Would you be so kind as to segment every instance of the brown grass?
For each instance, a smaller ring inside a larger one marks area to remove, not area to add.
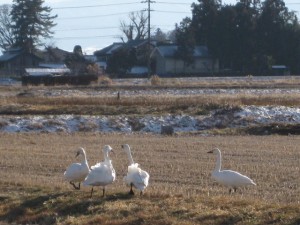
[[[173,96],[169,95],[157,96],[122,96],[119,100],[114,96],[96,96],[92,97],[78,96],[64,97],[66,96],[52,97],[42,97],[38,96],[32,97],[10,97],[0,98],[0,114],[50,114],[54,115],[67,114],[107,115],[142,114],[164,114],[168,113],[179,114],[183,113],[193,115],[204,114],[208,113],[212,109],[228,107],[238,107],[248,105],[258,105],[256,106],[273,105],[288,106],[295,107],[300,106],[300,94],[276,94],[260,96],[253,94],[219,95],[204,95],[182,96]]]
[[[238,80],[208,78],[204,80],[187,80],[172,78],[160,78],[155,75],[152,79],[148,80],[148,84],[138,85],[128,84],[125,82],[109,82],[109,87],[97,86],[80,86],[76,87],[68,86],[49,87],[39,86],[19,87],[15,86],[9,87],[0,87],[0,114],[70,114],[107,115],[132,114],[164,114],[168,113],[179,114],[183,113],[193,115],[203,114],[208,113],[211,109],[227,107],[227,106],[262,105],[300,106],[300,94],[263,94],[257,95],[256,93],[248,94],[209,94],[181,96],[165,95],[127,95],[126,91],[150,89],[158,92],[167,88],[175,89],[188,88],[239,88],[243,89],[248,88],[263,88],[267,89],[272,88],[297,88],[300,84],[300,77],[291,77],[279,78],[271,80],[259,80],[251,76]],[[160,84],[156,86],[150,84],[158,79]],[[97,91],[104,91],[105,94],[97,94]],[[120,92],[120,99],[117,98],[117,92]],[[52,95],[58,92],[60,96]],[[102,77],[105,80],[110,79]]]
[[[0,199],[0,220],[8,223],[69,224],[222,224],[298,224],[300,220],[299,198],[300,194],[299,162],[300,154],[298,147],[300,140],[299,136],[240,136],[220,137],[185,136],[165,137],[150,135],[132,135],[87,133],[65,134],[1,134],[0,159],[1,192]],[[107,188],[107,198],[101,199],[101,191],[97,188],[92,200],[88,199],[90,188],[84,188],[80,191],[73,191],[70,185],[63,180],[63,173],[66,167],[75,160],[75,151],[80,145],[86,149],[90,166],[103,159],[101,149],[104,144],[109,144],[114,148],[116,155],[111,155],[117,175],[117,181]],[[237,170],[253,179],[258,185],[241,189],[238,193],[230,196],[226,188],[215,183],[210,177],[210,173],[215,164],[215,156],[205,153],[217,145],[223,152],[223,167]],[[125,142],[131,145],[134,159],[146,170],[150,173],[150,185],[143,197],[129,198],[126,193],[130,190],[123,184],[122,179],[127,167],[127,158],[119,146]]]

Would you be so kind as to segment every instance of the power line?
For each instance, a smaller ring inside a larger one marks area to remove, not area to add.
[[[192,12],[190,10],[190,12],[176,11],[168,11],[158,10],[154,10],[154,12],[165,13],[177,13],[188,14]]]
[[[100,15],[88,16],[72,17],[67,17],[59,18],[59,17],[56,19],[62,20],[79,19],[90,18],[94,18],[103,17],[112,16],[127,15],[131,13],[135,13],[143,11],[144,10],[137,10],[139,11],[134,11],[124,12],[108,14]],[[187,12],[181,11],[175,11],[159,10],[151,10],[152,12],[167,13],[178,13],[187,14],[191,13],[191,11]]]
[[[191,3],[177,2],[167,2],[161,1],[163,2],[159,1],[156,1],[157,4],[166,4],[171,5],[169,4],[174,5],[191,5]]]
[[[61,40],[76,39],[88,39],[103,38],[120,38],[120,36],[112,35],[102,35],[100,36],[89,36],[81,37],[83,36],[77,37],[73,36],[67,37],[54,37],[53,39],[57,40]]]
[[[63,32],[76,31],[93,30],[99,30],[112,29],[116,29],[121,28],[116,26],[112,26],[110,27],[99,27],[83,28],[78,28],[62,29],[55,29],[52,31],[57,32]],[[173,25],[159,25],[155,24],[153,25],[152,23],[152,26],[157,27],[174,27],[174,23]],[[130,27],[130,25],[127,26]]]
[[[123,15],[131,13],[139,12],[141,11],[129,11],[131,12],[126,12],[116,13],[108,14],[100,15],[88,16],[72,17],[67,17],[59,18],[59,17],[56,19],[63,20],[76,19],[91,18],[105,17],[110,16]]]
[[[59,32],[63,31],[61,32],[67,31],[65,32],[70,31],[76,31],[91,30],[98,30],[111,29],[120,28],[118,27],[97,27],[93,28],[78,28],[68,29],[54,30],[55,31],[61,31]]]
[[[77,9],[88,8],[103,7],[114,6],[119,5],[117,6],[122,5],[127,5],[136,4],[140,2],[128,2],[126,3],[121,3],[117,4],[119,3],[108,4],[104,4],[98,5],[100,4],[95,5],[91,5],[79,6],[73,6],[59,7],[51,8],[54,9]]]

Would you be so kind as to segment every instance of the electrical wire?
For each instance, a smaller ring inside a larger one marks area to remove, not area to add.
[[[120,5],[128,5],[140,3],[141,2],[128,2],[126,3],[118,3],[120,4],[116,3],[110,4],[92,5],[78,6],[73,6],[59,7],[55,7],[51,9],[76,9],[89,8],[104,7]]]
[[[160,4],[176,5],[191,5],[192,3],[177,2],[167,2],[161,1],[163,2],[159,1],[155,1],[155,3]]]
[[[62,32],[77,31],[92,30],[98,30],[113,29],[117,29],[121,27],[116,27],[116,26],[114,27],[102,27],[86,28],[75,28],[67,29],[55,30],[55,29],[52,31],[57,32]],[[174,27],[174,25],[153,25],[152,23],[152,26],[157,27]],[[130,25],[127,26],[130,27]]]
[[[179,13],[188,14],[192,12],[190,10],[190,12],[176,11],[169,11],[157,10],[153,10],[153,12],[166,13]]]
[[[129,13],[141,12],[139,11],[131,11],[129,12],[114,13],[110,14],[98,15],[91,16],[87,16],[71,17],[65,17],[61,18],[59,17],[56,19],[62,20],[77,19],[92,18],[104,17],[111,16],[126,15],[131,14]]]
[[[122,36],[112,35],[103,35],[101,36],[87,36],[81,37],[83,36],[77,37],[74,36],[70,37],[54,37],[53,39],[57,40],[61,40],[76,39],[93,39],[97,38],[95,39],[100,38],[119,38]]]

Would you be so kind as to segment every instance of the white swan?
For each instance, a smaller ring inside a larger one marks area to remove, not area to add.
[[[102,186],[103,188],[103,198],[105,194],[105,186],[115,181],[116,175],[111,161],[109,157],[109,152],[113,151],[112,150],[111,146],[107,145],[105,145],[103,149],[104,159],[104,161],[97,164],[91,167],[91,170],[86,178],[83,183],[86,186]],[[92,187],[91,194],[91,198],[93,193],[93,189]]]
[[[148,185],[149,179],[149,174],[145,171],[139,168],[139,164],[135,163],[134,162],[131,153],[130,147],[128,144],[124,144],[123,146],[122,144],[122,148],[127,154],[129,161],[128,171],[126,176],[124,178],[125,183],[131,186],[129,194],[135,195],[132,189],[133,185],[136,189],[140,190],[140,195],[141,195]]]
[[[230,170],[221,170],[221,151],[217,148],[216,148],[212,150],[207,153],[212,153],[217,154],[217,159],[216,166],[212,173],[212,178],[213,178],[219,183],[229,187],[229,192],[230,194],[233,188],[234,193],[238,187],[249,185],[256,185],[251,179],[246,176],[243,175],[238,172]]]
[[[78,155],[83,155],[84,160],[80,163],[74,163],[69,166],[64,173],[64,177],[75,189],[79,190],[80,188],[80,182],[84,181],[90,170],[89,167],[86,156],[85,150],[81,147],[80,147],[77,152],[75,157],[80,156]],[[74,182],[79,182],[78,186],[75,186]]]

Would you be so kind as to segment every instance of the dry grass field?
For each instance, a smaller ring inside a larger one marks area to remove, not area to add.
[[[295,225],[300,224],[300,152],[298,147],[300,143],[300,136],[212,136],[208,137],[185,135],[167,137],[151,135],[133,134],[129,135],[117,134],[81,133],[69,134],[65,133],[49,134],[39,134],[35,133],[25,134],[2,134],[0,136],[1,141],[0,150],[0,190],[0,224],[169,224],[290,224]],[[103,159],[101,148],[106,144],[111,145],[117,154],[111,156],[117,175],[117,181],[107,188],[107,194],[105,198],[101,198],[101,191],[98,187],[91,200],[89,197],[90,188],[84,187],[79,191],[73,190],[69,184],[63,180],[63,173],[66,167],[75,160],[75,151],[80,145],[86,149],[89,164],[92,165]],[[236,193],[229,195],[227,188],[217,184],[210,178],[210,174],[215,165],[216,156],[206,153],[214,147],[219,147],[223,153],[223,168],[237,170],[253,179],[258,185],[241,189]],[[137,196],[131,197],[126,194],[130,189],[123,184],[122,179],[127,167],[127,158],[120,145],[126,143],[131,144],[134,160],[150,173],[150,184],[144,196]]]
[[[242,135],[239,130],[232,132],[222,128],[207,136],[195,133],[166,136],[146,134],[128,134],[80,132],[70,134],[66,132],[52,133],[0,133],[0,225],[13,224],[84,224],[125,225],[129,224],[185,225],[199,224],[204,225],[258,225],[273,224],[300,225],[300,136],[289,135],[285,136],[273,135],[264,136]],[[170,88],[206,88],[211,89],[220,88],[255,89],[282,88],[287,90],[299,88],[300,80],[299,76],[265,80],[258,79],[248,76],[239,80],[221,79],[205,79],[201,81],[186,81],[178,79],[155,79],[156,84],[150,82],[139,84],[110,82],[108,86],[99,84],[86,87],[59,86],[55,87],[39,87],[0,86],[0,114],[18,116],[51,114],[52,115],[68,114],[87,115],[160,115],[169,113],[174,114],[201,115],[208,114],[211,110],[248,105],[272,105],[300,107],[300,93],[268,94],[243,94],[159,95],[122,95],[118,100],[116,95],[94,94],[103,90],[118,91],[151,89],[158,92]],[[93,198],[89,199],[90,187],[84,187],[80,190],[73,190],[70,184],[63,180],[63,173],[69,164],[79,160],[74,158],[77,148],[81,146],[85,148],[90,166],[103,159],[102,148],[106,144],[111,145],[116,154],[111,156],[117,175],[116,181],[106,189],[106,197],[102,198],[101,188],[96,188]],[[252,178],[258,185],[239,189],[237,193],[229,194],[228,189],[214,182],[210,176],[216,161],[216,156],[206,153],[214,147],[220,148],[223,154],[223,168],[236,170]],[[128,166],[127,158],[120,146],[125,143],[131,144],[133,157],[150,175],[150,185],[143,196],[136,195],[132,197],[128,195],[129,189],[122,181]]]

